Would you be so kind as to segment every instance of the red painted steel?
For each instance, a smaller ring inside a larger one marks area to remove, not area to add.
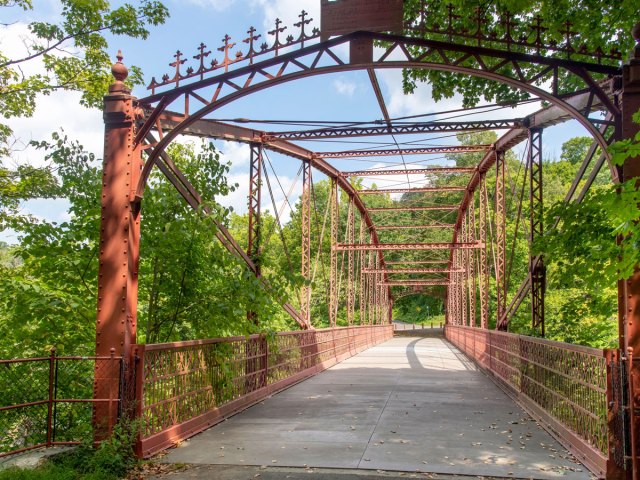
[[[122,355],[128,365],[132,346],[136,341],[138,289],[138,272],[140,229],[140,205],[132,202],[143,165],[140,146],[134,147],[135,123],[141,112],[135,106],[135,101],[124,81],[127,77],[127,69],[122,63],[122,57],[119,52],[117,63],[111,69],[116,80],[109,88],[109,93],[104,100],[105,141],[102,186],[96,330],[96,356]],[[100,369],[95,371],[94,398],[117,398],[120,384],[119,370]],[[105,438],[117,420],[117,410],[100,403],[94,406],[94,433],[97,440]]]
[[[465,243],[460,242],[456,243],[422,243],[400,244],[372,244],[368,245],[352,244],[338,244],[333,246],[332,250],[338,251],[363,250],[370,250],[374,251],[387,250],[437,250],[460,249],[470,249],[481,248],[483,244],[479,242],[475,242]]]
[[[425,206],[403,207],[389,207],[369,208],[368,212],[372,213],[395,212],[400,212],[404,211],[408,212],[429,211],[438,211],[451,210],[451,211],[460,209],[458,205],[436,205],[434,206]]]
[[[335,152],[318,152],[317,156],[324,158],[347,158],[385,156],[416,155],[427,154],[443,154],[464,153],[483,152],[488,150],[493,146],[489,145],[477,145],[473,146],[457,145],[452,146],[432,147],[427,147],[408,149],[396,149],[347,151]]]
[[[445,228],[454,228],[455,224],[428,224],[426,225],[392,225],[378,226],[375,228],[379,231],[392,230],[404,230],[415,229],[419,230],[422,229]],[[389,262],[386,263],[389,264]]]
[[[521,126],[521,120],[484,120],[480,121],[460,122],[421,122],[409,124],[393,124],[382,127],[378,126],[364,127],[329,128],[312,130],[273,132],[266,133],[266,140],[276,139],[299,140],[307,140],[331,138],[373,136],[451,132],[474,132],[488,130],[507,129]]]
[[[629,413],[630,457],[627,466],[627,478],[638,479],[640,468],[640,270],[640,266],[636,265],[636,272],[629,278],[618,282],[618,288],[620,349],[627,365],[628,375],[628,391],[630,400]],[[629,60],[623,67],[620,95],[621,110],[621,122],[615,134],[618,139],[633,139],[640,131],[640,127],[632,118],[640,109],[640,23],[637,23],[631,33],[637,44],[631,53]],[[627,158],[622,167],[620,176],[621,181],[635,180],[637,185],[640,175],[640,156]]]
[[[437,280],[427,279],[425,280],[410,280],[388,281],[380,282],[380,285],[389,286],[449,286],[452,284],[446,280]]]
[[[448,186],[450,187],[425,187],[403,188],[393,188],[371,189],[358,190],[357,193],[360,195],[384,194],[399,193],[405,194],[420,193],[430,193],[453,192],[462,192],[467,191],[465,187]]]
[[[374,170],[338,172],[339,177],[358,177],[375,176],[398,175],[417,175],[440,174],[448,174],[455,173],[468,174],[476,172],[476,168],[456,167],[430,167],[432,168],[416,169],[394,170]]]
[[[140,450],[145,457],[160,451],[213,425],[278,391],[317,373],[372,346],[387,340],[393,336],[393,325],[359,326],[281,333],[272,338],[257,335],[138,346],[141,364],[140,389],[142,428]],[[246,368],[248,360],[255,360],[261,367],[247,373]]]
[[[545,426],[586,465],[597,475],[602,475],[606,472],[608,451],[607,405],[607,372],[606,351],[503,332],[447,325],[445,329],[446,338],[492,376],[499,385]]]
[[[401,269],[386,269],[372,270],[366,269],[362,271],[365,273],[379,273],[396,274],[419,273],[455,273],[462,272],[462,269],[456,270],[445,268],[405,268]]]

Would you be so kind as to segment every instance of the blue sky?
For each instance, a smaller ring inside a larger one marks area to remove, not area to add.
[[[140,41],[119,37],[109,38],[110,49],[115,54],[120,48],[125,56],[124,64],[141,66],[147,80],[171,71],[170,63],[176,50],[180,50],[190,57],[196,53],[197,46],[203,41],[215,53],[226,33],[239,45],[252,25],[266,38],[266,31],[273,28],[275,17],[282,19],[291,32],[296,30],[292,25],[303,8],[309,12],[319,26],[319,0],[165,0],[172,15],[166,24],[154,29],[149,39]],[[277,120],[312,120],[371,121],[382,117],[366,72],[346,72],[309,78],[269,89],[242,99],[214,113],[211,118],[242,118]],[[62,128],[72,137],[79,139],[87,149],[101,157],[103,125],[100,112],[79,107],[77,93],[65,92],[41,98],[34,118],[11,121],[17,134],[22,140],[45,138],[53,131]],[[401,71],[380,71],[378,76],[391,117],[425,114],[459,108],[459,99],[455,98],[436,104],[431,100],[428,85],[421,86],[413,96],[405,96],[401,90]],[[17,23],[0,29],[1,51],[19,51],[28,40],[27,23],[32,20],[55,19],[59,12],[55,0],[34,0],[34,12],[23,13],[13,19]],[[240,189],[230,197],[219,200],[241,212],[246,210],[248,150],[245,146],[218,142],[218,146],[232,163],[231,180],[240,184]],[[562,143],[573,136],[584,135],[584,130],[574,121],[545,130],[544,156],[552,158],[559,156]],[[299,167],[299,161],[274,154],[270,156],[285,191],[292,190],[291,203],[295,201],[301,189],[300,182],[296,177]],[[24,208],[36,215],[53,220],[67,219],[66,202],[62,201],[30,201]],[[306,147],[318,151],[373,147],[371,143],[335,144],[306,143]],[[378,161],[351,161],[334,162],[342,171],[385,167]],[[497,116],[508,118],[520,117],[538,109],[539,103],[501,113]],[[17,155],[17,161],[36,163],[40,161],[33,151],[26,149]],[[455,139],[421,139],[429,145],[455,143]],[[285,203],[284,194],[278,187],[275,193],[278,207]],[[143,97],[149,94],[142,86],[133,91],[136,96]],[[0,239],[16,241],[10,232],[5,232]],[[264,208],[273,209],[267,195]],[[288,219],[289,211],[285,207],[283,216]],[[272,127],[255,124],[266,131]],[[29,66],[37,72],[38,65]],[[355,141],[371,142],[366,138]],[[402,141],[421,140],[402,138]]]

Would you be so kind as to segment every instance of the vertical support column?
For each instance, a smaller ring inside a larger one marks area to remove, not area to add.
[[[466,252],[463,250],[458,250],[459,266],[457,267],[463,271],[459,273],[460,277],[460,295],[461,303],[460,307],[461,315],[461,325],[468,326],[468,310],[467,285],[468,281],[466,256]],[[463,218],[461,226],[461,232],[462,243],[467,242],[467,220],[466,215]]]
[[[348,325],[352,326],[355,314],[355,286],[354,269],[355,251],[349,250],[347,253],[347,268],[346,291],[346,308]],[[353,197],[349,197],[347,234],[346,244],[355,244],[355,214],[354,201]]]
[[[631,460],[626,471],[628,479],[636,480],[640,469],[640,266],[636,266],[635,273],[629,278],[618,282],[618,300],[620,345],[629,373],[629,380],[630,418],[630,440]],[[616,132],[618,139],[633,139],[640,130],[640,126],[632,120],[633,115],[640,110],[640,23],[636,23],[632,31],[636,44],[627,63],[623,65],[623,71],[620,98],[621,115],[616,119],[619,126]],[[620,180],[624,182],[635,179],[637,185],[640,181],[640,157],[636,156],[625,160],[620,173]]]
[[[301,316],[307,325],[311,325],[310,313],[311,291],[311,269],[310,265],[311,249],[311,186],[312,182],[311,173],[311,165],[309,161],[303,161],[303,188],[301,200],[301,273],[306,283],[301,290]]]
[[[382,274],[376,272],[375,277],[375,295],[376,299],[375,306],[375,324],[377,325],[381,324],[382,309],[383,295],[383,291],[384,287],[380,285],[382,278]],[[381,253],[376,251],[375,260],[375,269],[380,271],[381,265]]]
[[[453,302],[453,324],[457,326],[461,324],[460,299],[460,274],[458,271],[460,266],[459,257],[459,250],[455,249],[453,256],[454,260],[453,264],[456,271],[454,274],[454,286],[453,293],[454,291]]]
[[[479,205],[479,240],[485,245],[479,251],[480,256],[479,261],[479,282],[480,286],[479,290],[480,302],[480,327],[483,329],[488,329],[488,319],[489,315],[488,310],[489,276],[487,249],[487,230],[488,198],[486,184],[486,178],[483,174],[480,180]]]
[[[262,143],[250,143],[250,175],[249,186],[248,209],[248,242],[247,253],[256,266],[256,275],[260,277],[260,263],[259,259],[261,244],[261,194],[262,172]]]
[[[329,315],[330,326],[335,328],[336,324],[338,303],[338,254],[336,247],[338,240],[339,209],[338,200],[338,187],[336,179],[331,179],[331,194],[330,208],[331,226],[330,224],[331,244],[330,273]]]
[[[496,151],[496,182],[495,205],[496,237],[496,266],[497,312],[497,321],[499,326],[506,311],[506,271],[505,267],[506,263],[506,215],[505,192],[505,153],[502,151]],[[500,328],[506,330],[506,326]]]
[[[543,235],[543,174],[542,151],[542,129],[530,129],[529,163],[530,169],[530,244]],[[532,325],[534,329],[540,328],[542,338],[545,334],[544,315],[544,302],[546,283],[546,269],[542,256],[534,257],[530,254],[529,270],[531,291]]]
[[[132,345],[136,343],[140,225],[140,203],[132,202],[143,164],[140,149],[134,147],[136,109],[135,100],[124,83],[128,73],[122,62],[122,54],[118,52],[118,61],[111,69],[116,80],[109,88],[109,93],[104,99],[105,136],[102,187],[96,330],[96,356],[123,356],[125,373],[131,372]],[[94,382],[94,398],[119,399],[120,375],[117,361],[105,366],[105,362],[96,362]],[[95,403],[93,411],[94,436],[97,441],[106,438],[118,417],[118,402]]]
[[[247,254],[256,265],[255,276],[261,277],[260,255],[261,245],[261,196],[262,172],[262,143],[250,143],[250,172],[249,185],[248,208],[248,231]],[[254,324],[258,324],[258,318],[256,312],[249,310],[247,313],[247,319]]]
[[[477,291],[475,265],[475,253],[473,249],[467,249],[467,271],[469,295],[469,326],[474,327],[476,326],[476,293]],[[475,242],[475,208],[474,199],[472,198],[469,204],[467,225],[468,229],[467,237],[469,242]]]
[[[362,325],[366,324],[365,317],[365,280],[366,276],[364,272],[365,264],[365,251],[361,250],[359,253],[359,307],[360,313],[359,324]],[[362,214],[360,216],[360,228],[359,243],[364,245],[365,233],[365,220]]]
[[[375,306],[375,278],[373,273],[368,273],[368,293],[369,291],[367,306],[368,306],[369,320],[370,325],[374,324]],[[375,268],[375,263],[374,255],[377,254],[373,251],[369,251],[369,269],[372,270]],[[370,233],[369,244],[373,244],[373,237]]]

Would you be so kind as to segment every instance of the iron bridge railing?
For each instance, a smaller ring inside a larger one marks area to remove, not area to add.
[[[357,326],[282,333],[271,336],[259,335],[137,346],[138,366],[136,392],[138,414],[141,418],[142,430],[137,453],[147,457],[199,432],[263,399],[272,394],[325,369],[370,347],[390,339],[393,335],[393,325]]]
[[[0,360],[0,457],[18,453],[41,447],[57,445],[74,445],[93,438],[93,414],[95,405],[101,404],[103,411],[121,411],[120,392],[116,392],[109,398],[94,399],[93,382],[95,373],[121,379],[122,384],[123,359],[117,356],[99,357],[59,356],[53,349],[48,357]],[[109,431],[113,425],[104,425]],[[115,419],[116,414],[107,416]]]
[[[503,389],[541,422],[594,473],[602,475],[606,472],[609,456],[607,384],[608,380],[607,358],[609,351],[503,332],[467,327],[446,325],[445,337],[492,376]]]

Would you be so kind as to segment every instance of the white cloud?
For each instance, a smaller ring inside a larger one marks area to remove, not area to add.
[[[347,81],[341,78],[332,80],[333,85],[337,93],[350,97],[353,97],[357,89],[357,85],[355,83]]]
[[[221,143],[219,148],[222,154],[222,158],[226,161],[231,162],[232,166],[232,170],[236,170],[249,164],[250,158],[250,149],[249,145],[236,142],[226,141]]]
[[[320,0],[252,0],[252,4],[262,9],[264,14],[264,28],[272,31],[275,19],[279,18],[288,28],[285,34],[294,28],[293,24],[300,21],[299,14],[303,10],[309,13],[309,18],[315,19],[311,26],[320,26]]]

